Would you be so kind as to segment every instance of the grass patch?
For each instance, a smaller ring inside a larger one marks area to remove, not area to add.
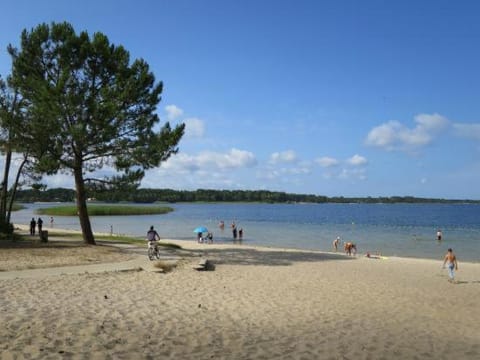
[[[125,236],[98,235],[95,235],[95,240],[102,241],[108,241],[125,243],[143,246],[146,246],[147,243],[145,239],[141,238],[136,238]],[[176,244],[165,242],[159,241],[157,245],[169,249],[181,250],[182,248],[181,246]]]
[[[146,241],[143,237],[141,238],[122,235],[94,234],[95,241],[100,241],[122,243],[136,245],[141,247],[146,246]],[[30,243],[34,245],[38,243],[43,244],[50,244],[48,243],[40,243],[37,238],[32,238],[31,236],[14,233],[10,235],[0,234],[0,249],[3,239],[5,243],[17,242]],[[49,233],[50,240],[54,240],[54,242],[58,242],[59,239],[72,240],[77,240],[83,243],[83,237],[81,232],[71,232],[53,231]],[[157,245],[167,249],[179,250],[183,249],[182,246],[176,244],[160,241]]]
[[[19,241],[23,240],[24,237],[14,232],[15,233],[10,234],[0,233],[0,241],[4,241],[7,242],[11,241],[16,242],[14,241]]]
[[[16,203],[14,203],[12,207],[12,211],[16,211],[25,209],[26,207],[20,204]]]
[[[171,243],[162,243],[160,240],[159,245],[160,246],[164,247],[166,248],[179,250],[183,248],[179,245]]]
[[[142,215],[165,214],[173,211],[173,208],[165,206],[144,206],[122,205],[88,205],[88,212],[90,216],[112,216],[135,215]],[[64,205],[60,206],[45,208],[41,208],[36,211],[38,214],[56,216],[77,216],[77,208],[73,205]]]
[[[122,235],[113,235],[99,234],[95,234],[94,237],[96,241],[114,242],[119,243],[123,243],[141,246],[147,246],[147,243],[145,239]],[[68,233],[56,232],[49,235],[52,237],[69,238],[82,240],[82,235],[79,233]],[[160,241],[157,245],[169,249],[179,250],[183,249],[182,246],[172,243]]]

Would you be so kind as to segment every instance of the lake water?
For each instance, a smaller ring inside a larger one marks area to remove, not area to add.
[[[136,236],[144,236],[150,225],[154,225],[162,237],[189,240],[195,239],[194,228],[201,225],[206,227],[214,233],[214,241],[228,243],[234,241],[229,226],[233,220],[244,231],[243,243],[247,244],[331,251],[333,240],[339,235],[343,241],[351,241],[356,243],[360,253],[378,251],[387,256],[397,256],[441,259],[448,247],[452,247],[461,261],[480,262],[480,205],[468,204],[238,204],[202,204],[167,204],[174,208],[174,212],[164,215],[91,217],[93,231]],[[34,212],[36,208],[54,206],[58,204],[25,204],[27,208],[12,214],[12,222],[28,224],[32,217],[39,217]],[[77,217],[55,217],[54,227],[79,230],[80,226]],[[441,228],[444,239],[440,242],[436,242],[436,230]],[[224,220],[225,228],[222,232],[218,227],[219,220]],[[43,217],[45,229],[49,227],[49,216]]]

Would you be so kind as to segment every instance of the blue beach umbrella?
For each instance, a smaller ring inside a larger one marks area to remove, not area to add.
[[[204,226],[200,226],[196,228],[192,231],[195,233],[201,233],[208,232],[208,229]]]

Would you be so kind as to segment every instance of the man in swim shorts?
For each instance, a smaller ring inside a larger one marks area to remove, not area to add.
[[[356,256],[357,249],[355,244],[351,242],[346,242],[344,246],[345,253],[350,256],[352,255],[352,251],[354,256],[355,254]]]
[[[458,270],[458,265],[456,257],[451,248],[449,248],[446,254],[444,260],[443,267],[444,269],[446,264],[447,265],[449,276],[449,280],[450,282],[454,282],[454,270]]]

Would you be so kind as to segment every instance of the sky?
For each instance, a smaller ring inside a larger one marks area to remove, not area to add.
[[[0,76],[5,77],[11,72],[11,60],[6,49],[9,43],[18,47],[21,31],[45,23],[68,21],[78,31],[103,32],[113,44],[125,46],[132,59],[143,58],[149,65],[157,80],[165,83],[162,98],[157,110],[161,123],[186,124],[186,132],[179,144],[179,152],[159,167],[148,171],[140,186],[150,188],[252,190],[266,190],[330,196],[410,196],[455,199],[480,199],[480,1],[417,1],[225,0],[64,0],[2,0],[0,18]],[[74,187],[71,175],[61,174],[42,180],[49,187]]]

